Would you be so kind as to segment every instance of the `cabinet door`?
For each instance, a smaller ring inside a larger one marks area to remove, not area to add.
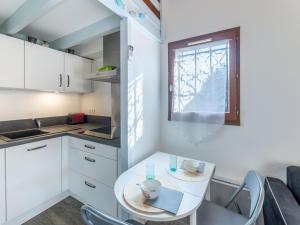
[[[24,88],[24,41],[20,40],[4,35],[0,35],[0,87],[5,88]]]
[[[0,224],[4,224],[6,218],[5,217],[6,210],[5,207],[5,151],[4,149],[0,149]]]
[[[25,42],[25,88],[28,89],[38,90],[55,91],[63,91],[64,73],[64,53],[59,51],[48,48],[31,43]]]
[[[70,172],[69,165],[69,137],[67,136],[63,136],[62,139],[62,192],[67,191],[69,188],[69,170]]]
[[[61,193],[61,138],[56,138],[54,139],[46,140],[9,148],[6,149],[6,162],[7,196],[7,219],[10,220],[23,214],[56,196]]]
[[[65,91],[67,92],[84,93],[91,92],[91,81],[83,79],[85,75],[91,73],[92,65],[92,61],[81,57],[69,54],[65,54]]]

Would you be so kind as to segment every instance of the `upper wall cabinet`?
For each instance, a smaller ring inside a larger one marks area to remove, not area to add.
[[[65,91],[68,92],[78,92],[80,93],[91,92],[91,89],[92,85],[91,81],[87,80],[84,79],[84,75],[89,74],[91,73],[92,67],[92,61],[78,56],[69,54],[65,54]]]
[[[28,89],[39,90],[60,91],[64,90],[63,84],[64,80],[64,53],[59,51],[58,51],[31,43],[25,42],[25,88]]]
[[[0,88],[24,88],[24,41],[17,39],[4,35],[0,35]]]

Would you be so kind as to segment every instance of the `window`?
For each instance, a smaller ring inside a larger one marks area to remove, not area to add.
[[[199,111],[207,114],[214,113],[225,112],[225,124],[240,125],[240,104],[239,83],[240,81],[239,66],[240,27],[210,34],[169,43],[169,105],[168,120],[178,120],[179,117],[185,121],[193,121],[192,117],[195,113],[192,106],[196,104]],[[184,112],[186,116],[180,117]]]

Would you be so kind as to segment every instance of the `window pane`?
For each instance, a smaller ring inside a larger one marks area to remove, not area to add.
[[[229,74],[229,41],[225,39],[225,41],[199,45],[175,50],[174,75],[173,106],[173,112],[210,112],[223,113],[228,111],[228,96],[229,84],[228,80]]]

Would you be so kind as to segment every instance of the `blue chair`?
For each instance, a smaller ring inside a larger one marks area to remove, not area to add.
[[[81,215],[86,225],[143,225],[133,220],[128,220],[125,222],[119,220],[115,218],[103,213],[88,205],[85,205],[81,207]]]
[[[205,200],[199,209],[197,217],[198,221],[197,220],[197,225],[254,225],[256,222],[261,212],[264,200],[264,191],[262,182],[260,178],[255,171],[251,171],[247,173],[247,174],[242,185],[237,189],[231,198],[228,202],[225,207],[220,206],[214,203]],[[247,217],[234,212],[228,209],[229,206],[234,203],[237,196],[245,187],[249,190],[250,194],[250,198],[251,202],[249,216]]]

